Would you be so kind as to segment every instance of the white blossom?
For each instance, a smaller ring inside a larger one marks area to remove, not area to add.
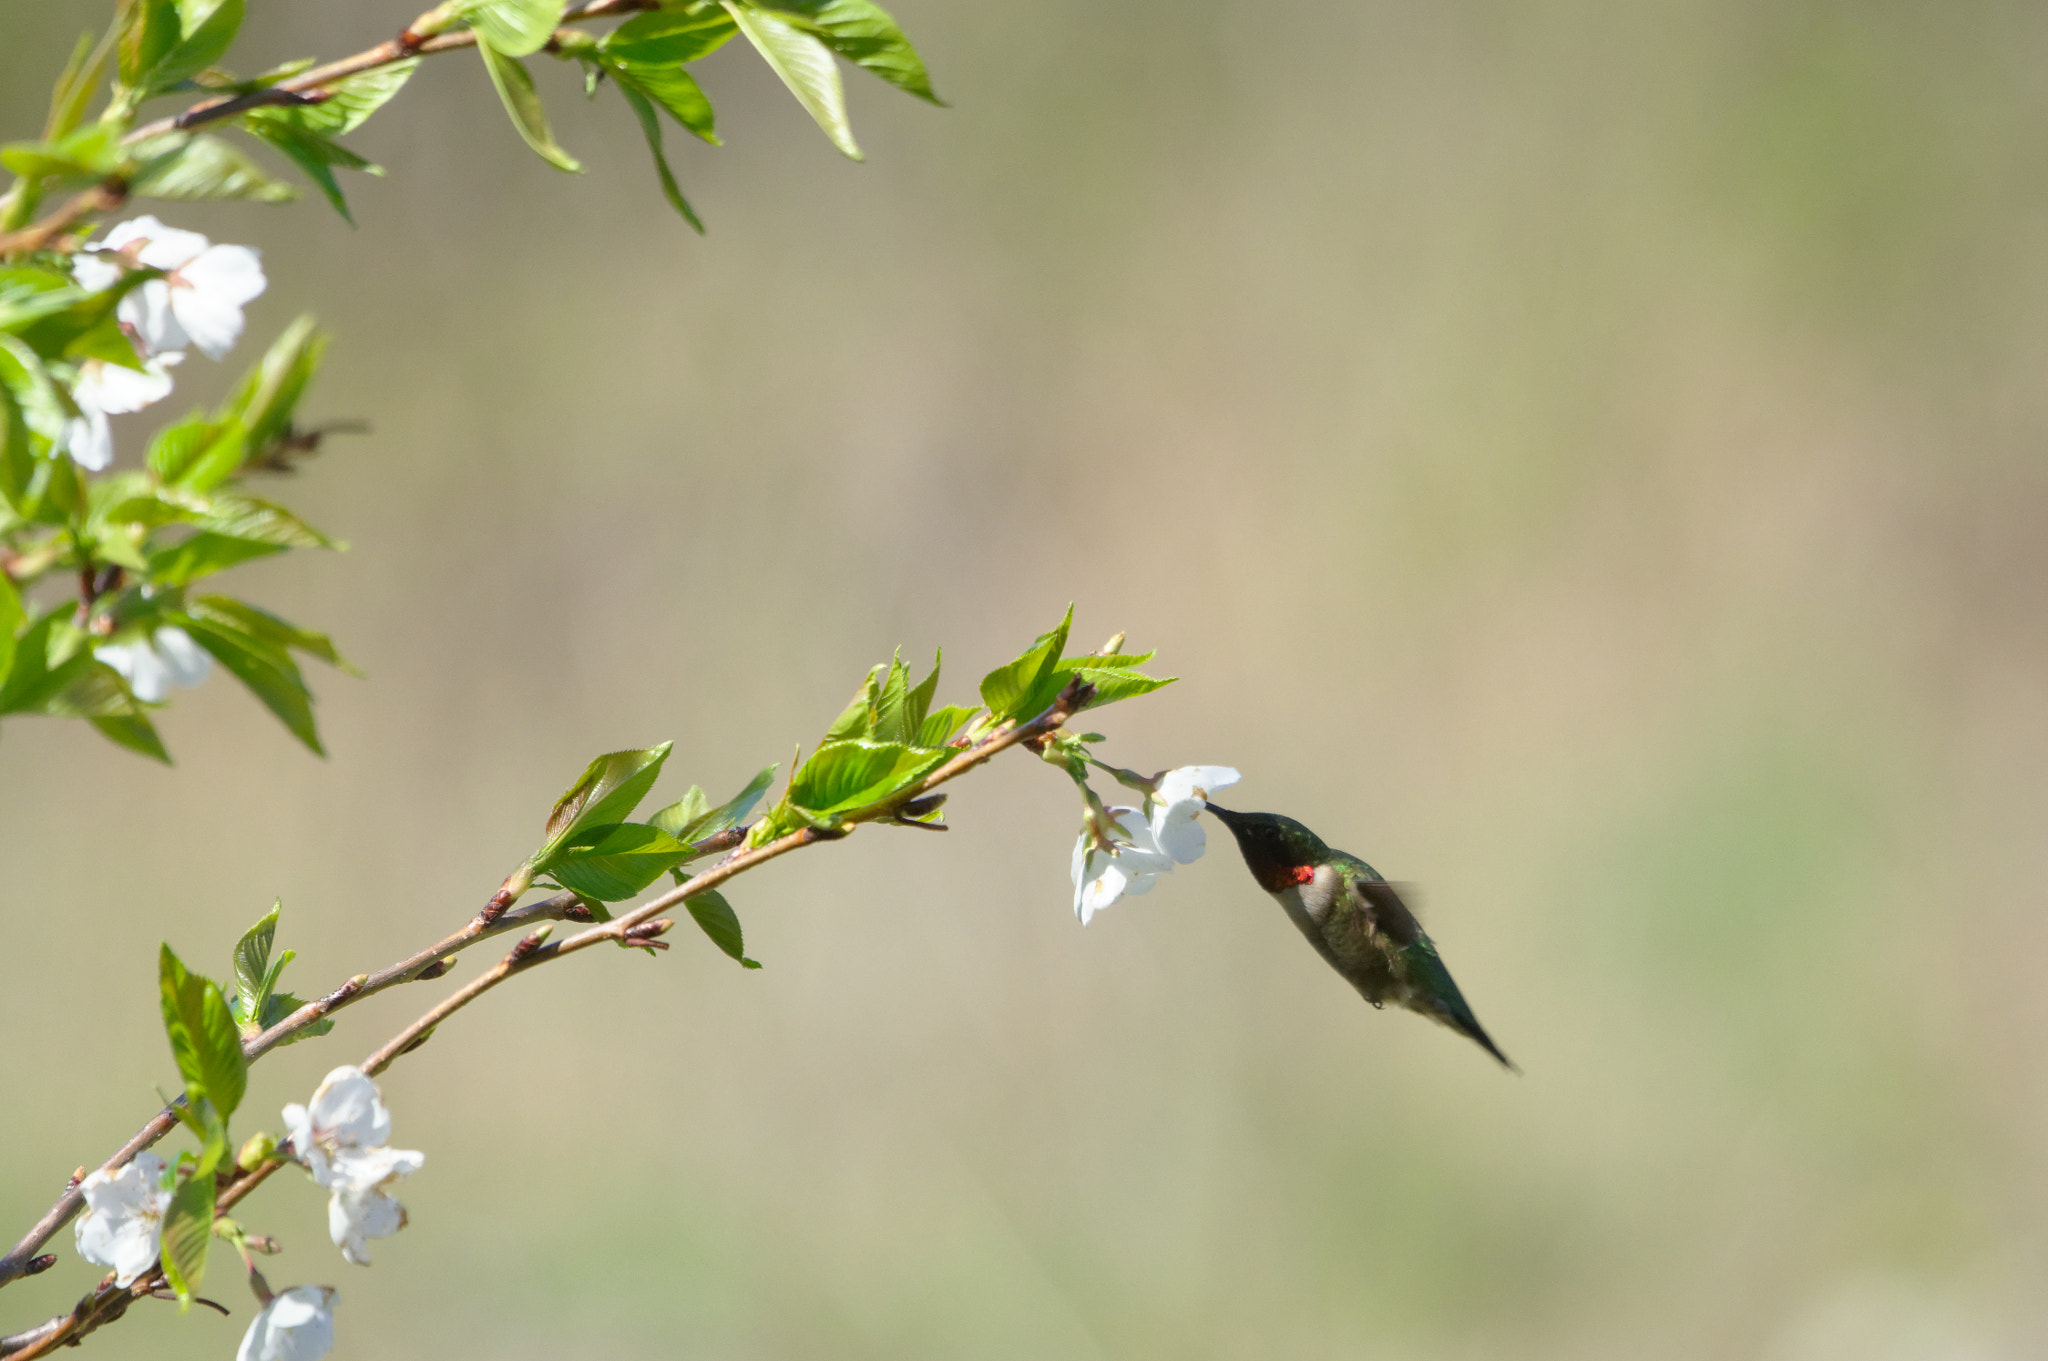
[[[158,355],[146,361],[141,371],[97,359],[85,359],[71,394],[81,414],[67,423],[63,438],[64,449],[78,465],[93,472],[106,468],[112,460],[113,447],[108,415],[136,412],[164,398],[172,389],[173,381],[166,368],[183,360],[182,352]]]
[[[210,673],[214,659],[181,628],[170,624],[156,629],[150,636],[133,642],[104,644],[94,648],[95,656],[122,674],[135,698],[148,703],[160,703],[173,687],[192,687],[201,684]]]
[[[141,1152],[115,1173],[95,1170],[78,1185],[87,1207],[74,1225],[77,1249],[85,1260],[114,1269],[118,1286],[128,1286],[152,1267],[159,1255],[162,1221],[173,1193],[162,1185],[163,1161],[153,1153]]]
[[[403,1207],[386,1189],[423,1166],[424,1153],[386,1148],[391,1128],[390,1116],[372,1080],[355,1066],[341,1066],[328,1073],[308,1105],[288,1104],[282,1114],[295,1155],[308,1169],[316,1183],[330,1189],[329,1236],[351,1264],[369,1265],[366,1239],[394,1234],[407,1223]]]
[[[332,1350],[334,1342],[332,1310],[339,1298],[334,1288],[318,1286],[296,1286],[279,1293],[263,1306],[249,1327],[238,1350],[237,1361],[316,1361]]]
[[[1178,863],[1189,864],[1204,854],[1206,835],[1196,818],[1206,807],[1208,792],[1235,784],[1242,778],[1236,769],[1217,766],[1185,766],[1168,771],[1161,775],[1149,800],[1153,808],[1150,828],[1159,848]]]
[[[219,359],[237,342],[244,325],[242,307],[263,293],[267,284],[256,249],[237,245],[214,245],[201,234],[167,226],[150,214],[115,226],[98,246],[99,254],[83,253],[74,261],[74,277],[86,288],[103,289],[118,281],[124,269],[121,259],[167,272],[164,277],[145,282],[121,298],[116,315],[137,336],[146,352],[161,353],[193,345],[213,359]]]
[[[1114,854],[1099,847],[1085,826],[1072,856],[1071,874],[1075,886],[1074,909],[1084,927],[1095,913],[1125,895],[1139,895],[1149,891],[1157,875],[1172,870],[1173,860],[1159,850],[1147,822],[1137,809],[1113,807],[1108,810],[1120,837],[1131,844],[1119,846]]]

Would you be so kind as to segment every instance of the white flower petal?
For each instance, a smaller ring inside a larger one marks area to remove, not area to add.
[[[72,265],[73,277],[79,286],[95,292],[103,290],[118,282],[127,271],[117,259],[87,252],[75,255]]]
[[[337,1147],[372,1148],[388,1142],[391,1126],[390,1116],[370,1078],[354,1065],[344,1065],[331,1071],[317,1089],[309,1105],[316,1138]]]
[[[113,457],[113,447],[109,423],[104,412],[96,408],[86,407],[81,418],[73,419],[66,424],[63,438],[65,451],[78,466],[89,471],[100,471],[109,466]]]
[[[102,245],[109,250],[124,251],[133,244],[141,243],[134,257],[147,267],[169,270],[177,269],[207,249],[210,243],[203,234],[167,226],[153,215],[145,215],[118,225],[110,230]]]
[[[207,250],[179,271],[171,283],[169,306],[179,327],[201,351],[216,360],[224,356],[240,336],[244,323],[242,306],[263,292],[266,285],[256,250],[241,246],[218,246]]]
[[[213,663],[213,657],[197,644],[185,630],[176,626],[166,626],[156,630],[153,636],[153,648],[164,669],[169,684],[176,687],[192,687],[200,684],[209,676]]]
[[[258,1313],[243,1338],[236,1361],[317,1361],[331,1350],[334,1345],[332,1311],[339,1294],[329,1287],[297,1286],[280,1293]]]
[[[355,1265],[371,1265],[367,1239],[395,1235],[406,1223],[406,1215],[402,1205],[394,1198],[375,1188],[363,1190],[337,1188],[330,1197],[329,1224],[331,1241],[341,1250],[345,1260]]]
[[[1216,766],[1186,766],[1170,770],[1161,776],[1153,798],[1158,804],[1171,804],[1201,797],[1200,790],[1214,791],[1238,783],[1242,776],[1235,768]]]
[[[112,1175],[98,1169],[79,1184],[87,1207],[74,1226],[75,1243],[82,1258],[117,1271],[117,1285],[129,1285],[149,1269],[158,1257],[162,1219],[172,1194],[160,1184],[165,1164],[155,1155],[144,1151]]]
[[[123,677],[134,696],[145,703],[160,703],[169,692],[170,680],[168,669],[147,641],[101,645],[94,649],[94,657],[110,666]]]
[[[138,370],[100,360],[88,360],[81,368],[80,376],[73,390],[73,396],[81,407],[91,406],[110,414],[125,414],[139,411],[170,394],[174,382],[166,367],[182,361],[182,354],[173,352],[147,360],[143,369]]]
[[[192,341],[180,325],[171,305],[171,287],[164,279],[148,281],[124,295],[116,310],[117,318],[134,332],[143,351],[154,354],[182,350]]]

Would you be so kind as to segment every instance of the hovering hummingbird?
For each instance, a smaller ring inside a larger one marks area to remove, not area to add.
[[[1279,902],[1313,947],[1376,1008],[1390,1002],[1428,1017],[1470,1038],[1510,1070],[1519,1071],[1481,1027],[1440,958],[1435,947],[1393,885],[1362,859],[1330,848],[1302,823],[1276,814],[1234,812],[1211,803],[1206,807],[1231,830],[1254,879]]]

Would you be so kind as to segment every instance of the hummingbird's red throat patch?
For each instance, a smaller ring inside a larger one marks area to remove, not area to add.
[[[1288,874],[1290,882],[1297,885],[1305,885],[1313,881],[1317,869],[1312,865],[1303,865],[1292,869]]]

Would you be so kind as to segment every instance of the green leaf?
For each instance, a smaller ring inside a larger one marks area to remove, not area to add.
[[[829,727],[824,737],[827,742],[872,736],[875,720],[875,711],[880,694],[879,678],[887,668],[887,664],[877,664],[869,673],[849,704]]]
[[[119,144],[119,131],[111,125],[97,124],[53,141],[9,143],[0,148],[0,165],[24,179],[66,176],[96,178],[112,173],[125,160]]]
[[[198,529],[239,539],[291,548],[315,548],[340,549],[342,545],[322,534],[281,506],[241,492],[221,492],[213,495],[208,501],[209,509],[194,518],[193,524]]]
[[[18,643],[17,635],[27,622],[27,615],[19,594],[12,581],[4,572],[0,572],[0,693],[4,693],[6,682],[11,670]]]
[[[161,1238],[161,1264],[166,1280],[179,1297],[181,1309],[189,1307],[203,1281],[214,1221],[216,1184],[213,1165],[201,1164],[176,1187],[164,1216]]]
[[[707,889],[684,900],[692,916],[710,939],[726,954],[747,968],[758,969],[761,965],[745,955],[741,924],[727,900],[716,889]]]
[[[915,739],[917,745],[928,747],[944,746],[950,741],[963,723],[979,711],[978,706],[945,706],[928,714],[921,725]]]
[[[225,1122],[241,1102],[246,1086],[246,1067],[238,1030],[218,987],[209,978],[189,972],[166,943],[160,947],[160,989],[162,1014],[173,1055],[184,1078],[189,1099],[206,1098]]]
[[[740,29],[840,151],[855,161],[864,159],[853,138],[845,107],[842,81],[831,51],[821,41],[781,15],[732,0],[721,1]]]
[[[566,172],[581,172],[582,165],[555,143],[544,109],[529,72],[517,59],[494,48],[488,40],[480,38],[478,46],[495,87],[516,129],[529,146],[547,162]]]
[[[341,187],[332,172],[335,166],[381,176],[383,169],[322,135],[280,118],[265,118],[258,115],[283,112],[279,110],[260,109],[244,116],[243,122],[248,131],[263,140],[291,160],[315,185],[339,215],[353,226],[354,222]]]
[[[906,716],[909,733],[905,740],[915,742],[935,697],[942,668],[942,650],[936,650],[933,668],[927,677],[908,693]]]
[[[880,685],[876,700],[872,735],[877,741],[907,744],[915,738],[916,723],[909,714],[910,688],[907,668],[901,663],[900,652],[890,662],[887,678]]]
[[[356,129],[404,86],[418,65],[418,57],[398,62],[326,85],[327,98],[315,105],[295,106],[261,111],[274,114],[309,132],[330,138],[344,135]]]
[[[312,712],[311,699],[298,668],[283,647],[201,615],[181,614],[166,617],[184,627],[202,647],[232,673],[305,745],[316,754],[324,756]]]
[[[687,842],[699,841],[738,825],[750,814],[771,785],[780,763],[773,763],[762,768],[743,789],[729,800],[697,818],[683,830],[678,839]]]
[[[231,961],[237,991],[230,1003],[231,1016],[246,1033],[253,1028],[274,981],[271,971],[271,957],[276,926],[281,912],[281,899],[268,914],[247,930],[234,947]]]
[[[1054,669],[1061,658],[1072,622],[1073,608],[1070,604],[1064,618],[1056,628],[1040,636],[1031,647],[1011,662],[989,673],[981,682],[980,693],[993,721],[1033,717],[1037,711],[1024,712],[1022,707]]]
[[[183,419],[159,430],[147,452],[147,466],[169,485],[203,491],[226,479],[245,460],[247,445],[244,431],[239,421],[218,422],[197,411]]]
[[[564,7],[561,0],[465,0],[458,12],[477,32],[480,45],[488,45],[504,55],[514,57],[530,55],[544,46],[558,24]]]
[[[9,381],[9,351],[0,348],[0,495],[9,507],[26,518],[34,513],[28,501],[28,493],[37,469],[37,461],[25,415]]]
[[[289,432],[298,402],[318,368],[330,338],[318,329],[312,316],[303,314],[281,333],[259,363],[243,379],[225,412],[238,418],[247,431],[248,449],[259,453]]]
[[[118,72],[120,81],[124,86],[140,87],[182,37],[182,23],[175,0],[119,0],[116,17]]]
[[[681,799],[650,816],[648,824],[658,828],[680,841],[685,841],[684,830],[709,811],[708,798],[700,786],[692,785]]]
[[[338,651],[327,635],[299,627],[254,606],[221,595],[207,595],[188,602],[187,611],[196,616],[210,618],[277,646],[297,649],[351,674],[361,674]]]
[[[931,751],[891,742],[852,740],[823,744],[793,777],[787,801],[819,817],[832,818],[873,804],[911,787],[954,754],[945,750]]]
[[[224,140],[208,134],[173,133],[147,141],[134,149],[144,163],[130,182],[132,195],[179,200],[240,200],[280,202],[297,198],[296,189],[267,175],[253,159]]]
[[[546,842],[535,858],[535,869],[545,868],[541,860],[590,829],[625,821],[653,785],[672,746],[672,741],[653,748],[624,750],[597,757],[555,805],[546,825]]]
[[[266,1000],[257,1022],[259,1031],[270,1029],[306,1005],[305,1000],[287,992],[273,992]],[[329,1017],[312,1022],[279,1042],[281,1046],[325,1035],[334,1028],[335,1022]],[[291,957],[292,952],[286,951],[286,958]]]
[[[118,745],[167,765],[172,763],[167,751],[147,715],[139,711],[129,714],[90,717],[89,721],[104,736]]]
[[[665,197],[675,211],[701,235],[704,231],[703,225],[682,193],[665,156],[662,133],[659,120],[647,96],[631,78],[620,72],[615,72],[615,78],[623,96],[639,121],[657,172],[658,179]]]
[[[201,533],[174,546],[148,554],[149,575],[155,584],[163,586],[182,586],[250,560],[284,551],[284,546],[215,533]]]
[[[731,16],[721,8],[709,5],[699,8],[646,13],[630,19],[599,41],[598,50],[616,62],[643,67],[674,67],[702,58],[726,43],[738,30]]]
[[[647,824],[626,823],[592,831],[588,845],[580,842],[550,859],[546,869],[562,886],[585,897],[611,903],[632,898],[690,855],[687,847],[665,831]]]
[[[151,85],[159,89],[173,85],[212,66],[232,44],[243,18],[244,0],[176,0],[180,31],[178,39],[161,61],[149,74]]]
[[[901,89],[939,105],[945,105],[933,92],[925,65],[892,17],[869,0],[780,0],[779,9],[798,17],[837,54]]]
[[[44,132],[45,138],[62,138],[78,127],[101,80],[115,35],[110,29],[106,37],[96,42],[91,31],[82,34],[74,48],[73,54],[54,86]]]

